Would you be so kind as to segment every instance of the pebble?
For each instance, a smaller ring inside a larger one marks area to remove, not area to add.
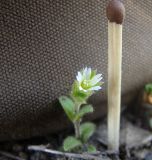
[[[152,153],[148,153],[147,155],[146,153],[145,160],[152,160]]]

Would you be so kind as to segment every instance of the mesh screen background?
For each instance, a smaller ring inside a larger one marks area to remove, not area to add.
[[[35,135],[39,135],[58,130],[62,126],[67,124],[66,118],[59,106],[52,104],[59,96],[68,92],[78,70],[86,66],[90,66],[103,73],[105,83],[103,91],[91,99],[93,103],[99,104],[106,99],[107,67],[107,20],[105,14],[106,0],[27,0],[1,0],[0,3],[0,127],[0,139],[21,138],[29,137]],[[127,93],[152,80],[152,35],[152,0],[124,0],[126,11],[126,16],[124,25],[123,40],[123,58],[122,81],[122,93]]]

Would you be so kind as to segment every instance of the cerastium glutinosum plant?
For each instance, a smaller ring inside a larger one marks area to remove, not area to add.
[[[83,69],[77,74],[76,79],[74,82],[69,96],[60,96],[59,100],[66,114],[71,122],[73,123],[75,131],[75,136],[70,136],[65,139],[63,143],[63,147],[64,151],[80,151],[84,150],[89,152],[93,152],[96,151],[95,147],[87,143],[89,138],[91,137],[94,132],[96,127],[93,123],[89,122],[81,123],[83,116],[87,114],[88,113],[92,113],[93,109],[92,105],[87,104],[87,99],[96,91],[100,90],[103,83],[102,81],[101,83],[102,77],[102,75],[96,73],[96,70],[91,70],[91,68],[87,68]]]
[[[145,93],[145,101],[146,101],[151,104],[152,104],[152,83],[148,83],[150,84],[146,84],[145,87],[144,91]]]

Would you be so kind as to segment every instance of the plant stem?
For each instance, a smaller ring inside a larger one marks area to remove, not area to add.
[[[75,134],[76,138],[80,138],[80,121],[82,120],[77,120],[74,122]],[[77,104],[76,107],[76,114],[80,113],[79,112],[79,111],[81,104]]]
[[[76,121],[75,123],[74,121],[75,133],[76,138],[80,138],[80,122]]]

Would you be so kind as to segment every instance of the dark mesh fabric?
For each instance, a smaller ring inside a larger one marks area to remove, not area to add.
[[[0,139],[3,140],[13,138],[24,138],[32,136],[41,135],[50,132],[57,131],[67,124],[66,118],[58,104],[53,103],[61,94],[67,94],[75,77],[77,71],[86,66],[90,66],[103,74],[105,82],[103,92],[92,98],[92,102],[101,107],[101,103],[106,97],[105,90],[107,83],[107,20],[105,14],[106,0],[1,0],[0,3]],[[152,0],[125,0],[126,14],[123,36],[123,61],[122,84],[122,93],[126,94],[133,90],[152,80],[152,16]],[[104,109],[101,108],[101,115],[104,113]],[[100,115],[99,111],[98,116]]]

